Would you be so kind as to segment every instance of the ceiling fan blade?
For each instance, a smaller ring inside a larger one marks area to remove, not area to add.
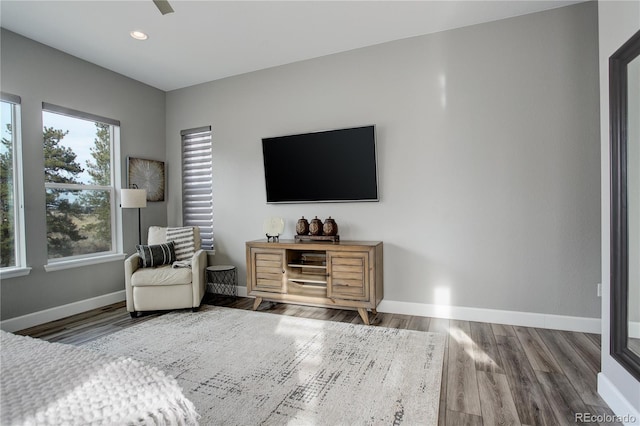
[[[164,15],[175,12],[174,11],[174,10],[169,3],[168,0],[153,0],[154,3],[160,12]]]

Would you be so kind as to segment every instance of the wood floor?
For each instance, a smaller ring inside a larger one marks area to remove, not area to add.
[[[581,424],[576,419],[576,413],[588,413],[593,416],[614,415],[596,392],[596,376],[600,369],[600,335],[484,323],[379,313],[373,319],[373,325],[386,327],[443,333],[448,336],[445,351],[440,403],[439,425],[552,425]],[[96,338],[153,318],[163,313],[151,313],[135,319],[130,318],[124,307],[124,302],[18,332],[51,341],[75,344]],[[333,321],[362,323],[357,311],[339,310],[263,302],[259,310],[279,314]],[[214,305],[248,310],[252,307],[253,299],[207,295],[201,310],[210,309]]]

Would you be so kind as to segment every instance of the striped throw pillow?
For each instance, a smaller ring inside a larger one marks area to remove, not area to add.
[[[167,241],[172,241],[175,245],[176,261],[186,261],[191,260],[195,252],[195,246],[194,231],[193,227],[180,227],[178,228],[167,228],[166,233],[166,237]]]
[[[176,256],[173,242],[168,242],[168,243],[156,245],[136,245],[137,251],[140,256],[140,262],[142,267],[153,267],[163,265],[170,264],[176,261]]]

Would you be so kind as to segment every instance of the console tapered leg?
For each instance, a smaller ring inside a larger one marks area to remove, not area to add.
[[[366,325],[370,325],[369,316],[367,310],[364,308],[358,308],[358,312],[363,321],[364,324]]]
[[[258,308],[262,301],[262,298],[260,297],[256,297],[254,301],[253,308],[254,312]]]

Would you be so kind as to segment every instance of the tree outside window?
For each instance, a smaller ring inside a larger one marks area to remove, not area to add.
[[[61,114],[44,110],[43,115],[43,145],[45,162],[44,175],[46,194],[46,212],[48,259],[55,259],[93,255],[100,253],[109,253],[115,251],[114,223],[115,211],[114,206],[113,163],[113,136],[116,125]]]
[[[18,106],[14,103],[2,101],[0,105],[0,130],[1,134],[0,143],[0,268],[18,267],[20,262],[19,244],[20,233],[18,227],[19,207],[16,201],[19,196],[16,184],[16,167],[15,163],[16,155],[15,124],[15,110]]]

